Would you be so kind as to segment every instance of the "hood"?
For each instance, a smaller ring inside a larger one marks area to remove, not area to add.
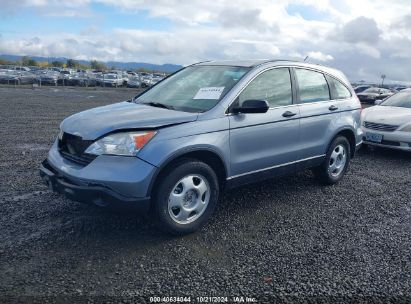
[[[400,126],[411,122],[411,108],[396,107],[384,106],[375,106],[366,109],[362,112],[364,112],[363,120],[369,122],[387,124]]]
[[[126,129],[149,129],[158,128],[169,125],[194,121],[198,118],[198,113],[192,113],[176,111],[128,102],[122,102],[116,104],[95,108],[75,114],[67,118],[61,123],[60,127],[64,132],[79,136],[86,140],[93,140],[106,134],[114,131]]]

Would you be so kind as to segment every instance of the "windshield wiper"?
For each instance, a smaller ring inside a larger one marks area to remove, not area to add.
[[[175,108],[172,106],[157,102],[143,102],[140,104],[143,104],[155,107],[163,108],[172,110]]]

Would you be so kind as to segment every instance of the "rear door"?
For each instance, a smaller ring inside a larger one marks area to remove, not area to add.
[[[339,100],[332,100],[329,84],[324,74],[318,71],[302,68],[294,68],[295,78],[297,86],[297,101],[299,106],[301,117],[300,123],[301,127],[300,138],[300,158],[308,161],[312,166],[320,163],[325,155],[330,139],[330,134],[333,134],[337,128],[338,121],[340,117],[341,105]],[[304,165],[303,161],[300,165]]]
[[[253,178],[259,174],[274,175],[276,169],[293,170],[294,166],[293,162],[298,158],[299,124],[299,106],[293,103],[293,92],[291,82],[291,75],[288,67],[271,69],[263,72],[253,79],[240,94],[234,103],[241,105],[246,100],[254,99],[267,101],[270,106],[269,112],[254,114],[237,114],[229,116],[230,130],[231,178],[247,176]]]

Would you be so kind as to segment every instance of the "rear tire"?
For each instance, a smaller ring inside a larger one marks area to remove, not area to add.
[[[349,167],[349,163],[351,158],[350,146],[349,142],[345,136],[339,136],[334,139],[328,149],[325,160],[323,164],[312,170],[314,174],[320,182],[326,185],[330,185],[334,184],[338,182],[343,178]]]
[[[218,177],[211,167],[200,161],[193,159],[183,159],[170,167],[161,175],[158,186],[153,198],[154,215],[158,226],[161,230],[174,235],[182,235],[191,233],[199,229],[206,223],[213,213],[218,201],[219,193],[219,188]]]

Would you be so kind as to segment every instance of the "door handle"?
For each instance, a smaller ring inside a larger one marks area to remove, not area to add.
[[[334,111],[338,110],[338,107],[334,106],[336,105],[331,105],[329,108],[330,111]]]
[[[294,113],[290,111],[287,111],[283,113],[282,116],[285,117],[292,117],[296,115],[298,113]]]

